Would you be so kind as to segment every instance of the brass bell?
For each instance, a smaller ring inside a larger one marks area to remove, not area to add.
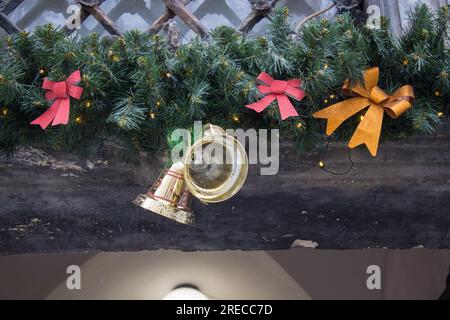
[[[184,167],[183,162],[179,162],[172,165],[170,169],[164,169],[159,177],[150,189],[145,195],[141,194],[134,201],[135,204],[143,208],[171,219],[184,224],[192,224],[194,221],[194,216],[190,207],[192,197],[189,191],[185,186],[183,173]]]
[[[183,160],[172,165],[169,169],[165,169],[146,195],[140,195],[135,199],[134,203],[146,209],[183,224],[192,224],[195,220],[191,207],[192,195],[197,198],[203,203],[215,203],[224,201],[235,195],[242,187],[246,179],[248,171],[248,159],[244,147],[234,138],[226,134],[222,128],[210,124],[203,127],[203,137],[194,143],[187,152]],[[205,154],[204,150],[213,150],[213,152]]]

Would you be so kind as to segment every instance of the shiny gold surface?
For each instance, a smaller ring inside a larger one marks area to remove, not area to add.
[[[190,210],[182,210],[167,204],[158,200],[156,200],[146,195],[139,195],[134,201],[135,204],[145,209],[158,214],[165,217],[180,223],[189,225],[194,223],[195,217]]]
[[[190,207],[192,195],[204,203],[215,203],[224,201],[235,195],[242,187],[246,179],[248,171],[248,159],[244,147],[234,138],[226,134],[222,128],[209,124],[203,127],[203,137],[194,143],[188,151],[183,162],[178,162],[172,165],[170,169],[165,169],[161,175],[146,195],[139,195],[134,202],[138,206],[183,224],[192,224],[195,220]]]
[[[192,224],[194,221],[194,216],[190,208],[191,196],[185,185],[183,173],[184,168],[183,163],[180,162],[173,164],[169,170],[165,169],[146,195],[140,195],[135,199],[134,203],[139,206],[145,209],[161,215],[177,222],[185,224]]]
[[[184,175],[186,184],[193,196],[205,203],[215,203],[224,201],[235,195],[242,187],[246,179],[248,172],[248,159],[244,148],[237,140],[223,133],[218,135],[207,136],[200,140],[194,143],[187,153],[185,163]],[[195,163],[196,158],[195,153],[208,148],[209,147],[215,147],[215,150],[223,150],[220,155],[214,154],[202,153],[202,161]],[[223,161],[228,159],[230,161]]]

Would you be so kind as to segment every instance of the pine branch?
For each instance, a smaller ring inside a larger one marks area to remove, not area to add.
[[[381,30],[370,30],[363,26],[358,26],[349,14],[338,15],[332,21],[313,20],[303,26],[298,36],[293,37],[293,28],[287,9],[276,9],[269,17],[269,25],[264,35],[257,38],[236,33],[232,28],[221,26],[211,31],[209,39],[195,38],[174,51],[161,36],[134,31],[128,32],[119,37],[100,37],[96,34],[77,40],[66,37],[65,32],[49,25],[39,27],[31,34],[24,32],[3,38],[0,48],[0,150],[10,152],[19,144],[29,144],[57,149],[76,150],[94,149],[106,139],[118,139],[135,153],[144,150],[154,152],[167,148],[167,137],[174,128],[189,128],[196,119],[228,127],[257,128],[281,128],[281,137],[293,141],[300,150],[313,150],[324,143],[324,122],[311,118],[314,112],[346,98],[340,89],[347,78],[354,84],[361,81],[363,72],[367,67],[380,66],[380,87],[391,93],[404,84],[412,85],[418,98],[409,112],[395,121],[386,117],[383,127],[383,139],[403,137],[413,133],[428,134],[438,125],[440,115],[450,114],[450,52],[448,48],[448,8],[434,13],[425,6],[418,6],[411,15],[411,27],[399,38],[393,36],[389,30],[389,22],[383,18]],[[67,126],[50,127],[44,131],[29,123],[47,110],[52,102],[46,100],[42,84],[44,77],[61,82],[77,69],[81,70],[84,93],[80,100],[71,99],[70,120]],[[307,95],[302,102],[292,101],[300,117],[281,122],[278,106],[275,102],[260,114],[244,107],[261,98],[254,80],[263,70],[277,79],[301,79]],[[349,139],[359,122],[356,115],[340,128],[333,139]]]

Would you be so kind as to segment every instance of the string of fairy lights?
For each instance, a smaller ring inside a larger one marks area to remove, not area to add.
[[[352,158],[351,149],[348,149],[347,157],[349,162],[348,168],[342,171],[337,171],[329,169],[327,165],[326,160],[322,159],[315,163],[305,162],[304,164],[309,166],[321,169],[323,172],[337,176],[341,176],[349,174],[354,168],[354,161]],[[0,118],[7,118],[10,112],[8,107],[4,106],[5,107],[0,108]],[[84,108],[90,108],[93,106],[93,102],[90,98],[83,101]],[[80,125],[84,123],[85,118],[81,115],[74,119],[75,124]],[[241,119],[239,115],[235,114],[230,115],[231,120],[235,123],[240,123]],[[169,72],[165,73],[165,75],[167,78],[176,83],[178,80]],[[151,110],[148,115],[151,120],[155,120],[157,118],[157,114]],[[297,129],[304,129],[304,124],[300,121],[295,124]],[[436,115],[440,118],[447,118],[443,111],[439,111]],[[45,75],[46,71],[43,67],[39,71],[39,75]],[[437,97],[441,96],[441,92],[435,90],[434,95]],[[335,100],[337,96],[333,95],[330,95],[330,100]],[[161,106],[161,102],[157,100],[156,104],[158,108]],[[330,141],[328,141],[325,146],[326,149],[328,149]],[[324,102],[325,104],[329,103],[329,99],[325,99]],[[360,119],[361,121],[365,118],[361,115]]]

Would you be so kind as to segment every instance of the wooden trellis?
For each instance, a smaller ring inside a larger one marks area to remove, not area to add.
[[[186,7],[192,0],[162,0],[167,10],[160,17],[156,19],[147,31],[149,34],[156,34],[162,29],[167,22],[177,16],[191,29],[200,36],[204,38],[208,36],[208,28]],[[75,0],[81,7],[81,24],[90,16],[93,16],[105,29],[109,34],[118,36],[122,35],[120,31],[113,20],[101,9],[101,4],[107,0]],[[271,12],[279,0],[249,0],[252,6],[252,12],[245,18],[237,29],[240,32],[249,32],[254,26]],[[19,27],[7,17],[14,10],[25,0],[0,0],[0,26],[9,34],[21,31]],[[65,27],[68,34],[74,32]]]
[[[15,32],[19,32],[20,30],[8,17],[7,15],[16,9],[23,1],[24,0],[11,0],[9,1],[2,1],[0,4],[0,27],[2,27],[6,32],[10,34]]]
[[[382,15],[388,16],[391,21],[391,28],[394,33],[399,34],[405,26],[402,20],[402,16],[400,8],[404,8],[408,7],[408,0],[399,0],[395,1],[387,0],[331,0],[330,6],[321,11],[315,13],[298,23],[295,30],[298,31],[303,23],[322,14],[327,11],[336,6],[338,12],[358,10],[358,5],[362,10],[361,3],[365,3],[365,7],[372,5],[380,7]],[[160,32],[167,23],[177,16],[191,29],[202,37],[208,37],[208,29],[186,6],[196,0],[161,0],[166,7],[166,11],[152,23],[146,32],[153,34]],[[121,33],[113,20],[101,9],[101,4],[107,0],[73,0],[81,6],[81,24],[90,16],[93,16],[106,30],[110,35],[120,35]],[[280,0],[248,0],[252,7],[252,11],[240,24],[237,28],[238,32],[246,33],[252,30],[254,26],[267,16],[273,9]],[[0,0],[0,27],[10,34],[21,31],[19,27],[7,17],[8,15],[16,9],[24,0]],[[435,9],[441,6],[450,5],[450,0],[422,0],[422,2]],[[67,34],[71,34],[74,30],[66,29]]]

